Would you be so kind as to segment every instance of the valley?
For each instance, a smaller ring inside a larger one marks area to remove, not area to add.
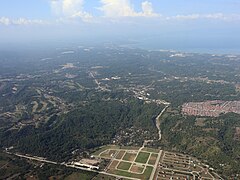
[[[17,54],[13,61],[11,53],[0,54],[0,146],[4,157],[8,157],[9,161],[4,160],[1,166],[3,170],[9,164],[13,167],[22,160],[26,163],[23,167],[31,166],[30,170],[26,171],[20,168],[14,168],[4,178],[13,176],[20,173],[22,177],[30,174],[37,177],[43,174],[31,167],[38,161],[37,165],[40,169],[50,166],[59,167],[59,176],[64,177],[87,171],[85,175],[94,178],[118,177],[144,179],[167,179],[171,178],[208,179],[223,179],[238,178],[240,173],[239,155],[240,149],[239,132],[240,122],[239,107],[240,93],[238,88],[239,82],[240,56],[218,55],[167,51],[147,50],[105,45],[104,47],[72,46],[67,48],[47,49],[42,52],[38,50]],[[78,166],[85,163],[93,155],[95,161],[102,160],[98,169],[90,169]],[[49,169],[49,177],[55,175],[56,171]],[[103,151],[96,155],[96,150]],[[13,71],[13,66],[18,68]]]

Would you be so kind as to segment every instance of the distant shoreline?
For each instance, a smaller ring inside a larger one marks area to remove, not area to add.
[[[135,43],[124,44],[120,45],[120,46],[132,48],[140,48],[146,50],[153,50],[160,51],[158,50],[173,51],[187,53],[193,53],[208,54],[225,55],[240,55],[240,47],[238,48],[180,48],[174,47],[176,48],[167,47],[167,48],[160,45],[153,45],[146,43],[148,44],[144,44],[140,42],[137,42]]]

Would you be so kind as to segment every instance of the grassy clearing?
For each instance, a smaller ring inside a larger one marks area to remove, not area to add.
[[[117,166],[119,162],[119,161],[114,160],[108,168],[111,169],[115,169]]]
[[[117,168],[117,169],[124,170],[129,170],[129,169],[131,165],[131,163],[125,162],[120,162]]]
[[[122,158],[124,155],[126,151],[121,151],[123,150],[119,151],[116,157],[116,159],[122,159]]]
[[[121,146],[120,149],[131,150],[139,150],[140,148],[141,147],[128,146]]]
[[[143,176],[144,174],[144,179],[149,179],[153,170],[153,167],[147,166],[145,170]]]
[[[143,152],[139,152],[137,157],[135,161],[136,162],[145,164],[147,162],[150,155],[150,153]]]
[[[96,156],[100,156],[98,155],[100,154],[104,151],[110,149],[117,149],[115,150],[119,149],[119,146],[109,145],[108,146],[104,146],[100,147],[97,149],[96,150],[92,155]]]
[[[126,153],[123,158],[123,160],[128,161],[134,161],[135,158],[137,154],[131,153]]]
[[[159,154],[151,154],[150,159],[149,158],[148,164],[153,165],[155,165],[158,155]]]
[[[113,155],[114,156],[117,152],[117,150],[104,150],[106,151],[102,152],[100,156],[106,158],[111,159]]]
[[[143,174],[135,174],[130,172],[118,170],[112,170],[111,173],[121,176],[136,178],[140,179],[147,180],[150,178],[153,168],[149,166],[147,166]]]
[[[142,149],[144,150],[142,151],[145,151],[153,153],[159,153],[160,150],[159,149],[147,148],[146,147]]]
[[[143,173],[144,167],[144,166],[133,165],[130,170],[132,173],[140,173],[138,174]]]

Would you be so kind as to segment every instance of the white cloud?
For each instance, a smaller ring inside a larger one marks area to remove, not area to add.
[[[101,0],[102,5],[99,9],[103,12],[105,17],[150,17],[157,16],[159,15],[153,12],[152,4],[149,2],[148,1],[142,2],[142,12],[136,12],[133,7],[133,6],[130,2],[130,0]]]
[[[62,3],[62,7],[63,13],[67,16],[71,16],[80,12],[82,12],[83,6],[83,0],[63,0]]]
[[[0,20],[0,24],[5,25],[10,25],[11,21],[10,23],[10,19],[5,17],[1,17]]]
[[[52,11],[55,15],[59,15],[58,16],[62,14],[62,1],[58,0],[50,0],[50,3]]]
[[[214,13],[210,14],[196,14],[182,15],[178,15],[164,18],[167,20],[189,20],[206,19],[223,20],[228,21],[236,20],[240,20],[240,15],[234,14],[228,15],[230,14],[217,13]]]
[[[35,25],[33,24],[40,25],[47,24],[47,22],[45,22],[42,20],[33,20],[22,18],[18,18],[20,19],[12,20],[12,24],[17,25]]]
[[[154,13],[152,6],[152,3],[147,1],[146,1],[142,3],[142,7],[143,13],[141,13],[145,16],[158,16],[158,14]]]
[[[45,25],[49,23],[42,20],[32,19],[20,18],[16,19],[12,19],[5,17],[0,17],[0,25],[7,25],[5,26],[12,25]]]
[[[85,11],[84,11],[83,7],[84,3],[84,0],[51,0],[51,7],[53,12],[58,16],[63,16],[67,18],[80,18],[84,21],[89,21],[92,19],[92,15],[89,13]]]
[[[99,9],[103,11],[105,16],[108,17],[117,17],[124,16],[122,17],[129,16],[136,16],[137,14],[133,9],[129,1],[127,0],[101,0],[101,3],[104,5]]]
[[[217,13],[213,14],[207,14],[203,16],[203,18],[214,19],[219,19],[226,20],[230,18],[228,15],[228,17],[225,15],[221,13]]]

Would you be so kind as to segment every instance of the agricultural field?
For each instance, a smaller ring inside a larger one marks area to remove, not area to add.
[[[158,155],[156,154],[151,154],[151,155],[148,161],[148,164],[154,165],[157,159]]]
[[[161,154],[161,151],[153,149],[143,148],[132,147],[128,148],[127,147],[111,146],[106,146],[94,153],[92,155],[96,157],[94,158],[111,159],[110,163],[109,163],[105,169],[105,173],[111,174],[116,177],[123,178],[149,179],[154,176],[155,171]]]
[[[121,170],[125,170],[128,171],[130,169],[131,165],[131,163],[127,162],[120,161],[122,162],[118,163],[117,169]]]
[[[201,162],[197,159],[191,156],[184,154],[173,152],[165,151],[157,149],[143,147],[139,148],[135,148],[133,147],[129,149],[125,147],[115,146],[106,146],[93,153],[93,157],[110,160],[109,164],[105,167],[104,171],[107,175],[111,175],[120,178],[151,179],[165,180],[174,179],[187,179],[191,180],[196,179],[211,179],[220,180],[222,179],[219,175],[215,173],[214,169],[205,164]]]
[[[146,163],[148,161],[150,154],[151,153],[143,152],[139,152],[137,157],[135,161],[135,162],[142,163]]]
[[[128,161],[132,161],[136,158],[137,154],[135,153],[127,153],[129,152],[125,153],[124,158],[123,156],[123,160]]]

